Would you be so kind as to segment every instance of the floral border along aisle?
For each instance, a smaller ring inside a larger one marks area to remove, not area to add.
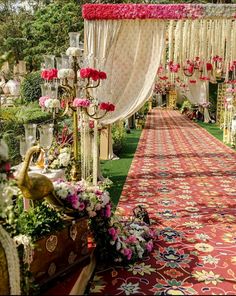
[[[72,216],[81,217],[85,215],[88,215],[90,219],[90,228],[94,237],[99,255],[99,259],[104,260],[109,263],[116,262],[120,263],[133,262],[138,259],[140,259],[149,252],[151,252],[153,247],[153,241],[154,233],[142,219],[137,219],[130,221],[126,221],[121,217],[115,216],[112,210],[112,205],[109,193],[106,189],[110,186],[110,182],[106,179],[104,182],[100,183],[96,187],[89,184],[84,181],[80,181],[75,183],[59,180],[54,182],[55,193],[63,202],[66,208],[74,209]]]

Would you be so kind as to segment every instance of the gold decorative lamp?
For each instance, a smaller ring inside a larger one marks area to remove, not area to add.
[[[94,186],[97,182],[97,162],[98,158],[97,139],[98,134],[97,129],[97,121],[104,116],[109,111],[114,111],[114,105],[108,102],[100,102],[91,95],[90,90],[96,88],[100,85],[100,81],[107,78],[105,72],[88,67],[89,63],[94,65],[96,59],[91,55],[85,59],[83,56],[83,45],[80,41],[80,33],[74,32],[69,33],[70,39],[70,46],[66,51],[66,55],[56,58],[56,69],[54,65],[55,56],[46,56],[41,75],[45,80],[43,89],[51,89],[53,87],[57,89],[59,95],[53,97],[49,92],[43,94],[39,101],[40,105],[44,111],[53,112],[53,118],[62,105],[64,110],[61,116],[68,114],[73,117],[73,163],[71,171],[71,178],[74,182],[82,178],[85,179],[91,174],[90,163],[89,147],[85,146],[90,142],[87,140],[90,136],[90,120],[93,121],[94,142],[93,159],[93,172]],[[79,128],[81,133],[81,138],[82,168],[80,167],[79,158]]]

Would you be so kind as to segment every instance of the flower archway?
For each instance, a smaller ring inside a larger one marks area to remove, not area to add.
[[[207,103],[208,99],[207,93],[203,93],[198,98],[195,93],[203,89],[207,90],[208,81],[216,81],[217,77],[224,77],[225,82],[236,82],[236,5],[215,4],[170,4],[166,5],[154,4],[84,4],[83,9],[83,16],[85,20],[85,46],[86,54],[96,56],[96,61],[90,58],[89,63],[105,69],[109,78],[97,92],[97,97],[107,98],[116,105],[116,110],[102,121],[103,124],[111,124],[118,120],[129,117],[139,109],[149,97],[156,83],[164,83],[168,81],[171,86],[190,90],[190,97],[199,103]]]

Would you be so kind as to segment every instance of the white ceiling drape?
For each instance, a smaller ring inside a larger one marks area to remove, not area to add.
[[[130,116],[138,110],[150,96],[155,80],[157,70],[159,66],[165,41],[165,22],[161,20],[152,20],[148,19],[142,20],[139,19],[135,20],[107,20],[85,21],[84,28],[85,42],[85,56],[93,55],[96,59],[89,60],[89,66],[99,68],[107,73],[107,80],[102,81],[102,83],[98,88],[94,90],[93,95],[100,100],[112,102],[116,107],[115,111],[108,114],[100,121],[104,124],[110,124],[118,120],[126,118]]]

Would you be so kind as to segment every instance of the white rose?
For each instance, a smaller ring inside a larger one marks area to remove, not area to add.
[[[53,99],[52,102],[52,107],[55,108],[60,108],[60,101],[57,99]]]
[[[62,188],[61,189],[57,191],[57,194],[61,197],[59,198],[65,199],[67,197],[68,193],[68,191],[66,189]]]
[[[68,164],[70,160],[70,154],[66,153],[61,153],[58,157],[60,165],[66,167]]]
[[[53,100],[54,99],[50,99],[50,98],[46,100],[45,103],[45,107],[48,108],[52,108]]]

